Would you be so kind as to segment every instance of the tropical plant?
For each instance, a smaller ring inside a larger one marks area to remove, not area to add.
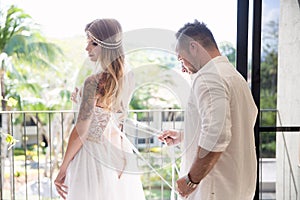
[[[263,32],[262,48],[261,75],[261,109],[273,109],[273,112],[268,111],[263,113],[261,121],[261,126],[276,126],[276,122],[277,92],[277,79],[278,57],[278,21],[270,21],[265,25]],[[276,145],[276,133],[274,132],[261,133],[262,148],[261,157],[275,157]]]
[[[39,98],[42,96],[43,88],[46,84],[42,84],[41,80],[48,80],[49,74],[58,71],[56,66],[53,64],[58,56],[62,55],[61,49],[56,45],[47,41],[41,34],[37,26],[33,21],[30,15],[25,13],[21,8],[12,5],[6,10],[0,10],[0,51],[3,58],[1,61],[1,94],[4,99],[11,97],[13,97],[19,101],[19,109],[24,106],[24,102],[22,102],[22,96],[30,96],[33,98]],[[2,110],[6,110],[6,105],[2,103]]]
[[[52,84],[52,88],[56,88],[59,81],[54,81],[49,78],[59,77],[59,71],[53,63],[55,62],[58,56],[62,55],[61,49],[56,45],[47,41],[45,37],[42,36],[37,26],[33,21],[30,15],[24,12],[21,8],[12,5],[8,7],[2,7],[0,11],[0,61],[0,78],[1,90],[2,110],[4,111],[12,109],[27,110],[46,110],[53,109],[54,107],[53,103],[45,98],[45,94],[51,94],[51,82]],[[2,128],[4,132],[10,133],[10,127],[11,120],[9,115],[1,114]],[[16,99],[18,102],[14,108],[13,108],[7,104],[9,98]],[[15,119],[14,122],[23,122],[22,116],[20,119]],[[53,77],[49,76],[49,72],[53,74]],[[61,105],[61,102],[57,102],[56,105]],[[51,96],[53,96],[58,99],[56,94]],[[32,116],[30,117],[34,118],[37,116]],[[1,146],[5,147],[5,143]]]
[[[130,103],[130,108],[139,110],[140,109],[154,109],[171,107],[174,108],[178,108],[175,98],[170,98],[172,95],[168,89],[163,87],[165,83],[170,82],[168,83],[173,83],[172,77],[167,73],[167,70],[174,68],[178,62],[176,56],[168,52],[165,52],[161,50],[147,49],[137,50],[126,55],[127,61],[133,70],[139,76],[136,76],[136,83],[140,83],[142,86],[136,89]],[[148,77],[154,77],[153,80]]]
[[[224,41],[219,44],[219,47],[220,51],[222,54],[223,55],[227,56],[227,57],[231,63],[235,66],[236,64],[236,51],[232,44],[229,42]]]

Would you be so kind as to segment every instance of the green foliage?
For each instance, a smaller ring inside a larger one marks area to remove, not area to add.
[[[229,60],[233,65],[234,66],[236,66],[236,51],[232,44],[229,42],[224,42],[226,41],[219,43],[219,49],[222,55],[227,56],[227,57]]]
[[[134,94],[132,99],[131,106],[135,109],[153,109],[166,106],[170,106],[173,104],[174,107],[178,107],[178,106],[173,98],[173,103],[170,99],[167,99],[167,95],[168,96],[172,95],[171,92],[167,93],[169,91],[166,89],[162,88],[162,86],[157,84],[147,84],[137,90]]]
[[[57,66],[54,65],[57,59],[62,61],[63,51],[56,45],[47,41],[46,38],[41,35],[36,25],[32,20],[31,16],[23,11],[21,8],[11,5],[7,10],[1,9],[0,21],[4,22],[0,26],[0,53],[9,57],[1,65],[1,69],[5,71],[2,75],[1,79],[2,89],[2,94],[4,94],[4,98],[12,97],[18,100],[18,109],[23,110],[30,108],[36,110],[42,106],[39,104],[43,102],[38,99],[44,99],[43,95],[49,92],[49,90],[56,89],[58,82],[52,81],[53,77],[60,78],[60,73]],[[26,104],[25,98],[38,101],[32,104],[38,106],[33,108],[32,105]],[[61,106],[61,102],[57,104]],[[48,106],[46,102],[45,106]]]
[[[1,10],[0,13],[1,21],[5,22],[0,24],[0,48],[1,52],[4,52],[4,50],[8,41],[15,35],[13,34],[18,34],[24,31],[28,31],[28,26],[25,25],[30,18],[31,20],[31,16],[25,13],[24,12],[23,10],[12,5],[12,7],[11,5],[5,13],[5,10]]]
[[[39,145],[33,144],[35,145],[28,145],[25,150],[25,148],[14,148],[14,156],[25,156],[25,152],[26,152],[26,156],[33,157],[37,157],[38,155],[38,153],[44,153],[42,147],[37,146]]]
[[[276,110],[276,101],[277,99],[276,94],[271,94],[274,92],[269,89],[261,89],[261,113],[262,111],[260,125],[263,126],[276,126],[276,119],[277,115]]]
[[[176,55],[170,53],[162,50],[146,49],[141,49],[143,50],[139,50],[131,52],[127,54],[126,55],[126,59],[129,65],[135,68],[143,65],[152,64],[157,64],[161,66],[165,66],[167,68],[173,68],[178,63]]]
[[[46,41],[46,40],[40,33],[33,22],[31,16],[27,14],[21,9],[13,5],[8,8],[5,15],[3,10],[1,13],[1,22],[4,17],[4,26],[0,27],[0,48],[1,52],[5,52],[9,56],[15,56],[14,64],[30,64],[34,63],[41,67],[48,67],[52,65],[48,62],[53,62],[57,58],[58,54],[63,54],[60,48],[54,44]]]
[[[273,51],[268,52],[264,52],[267,54],[263,57],[263,59],[261,63],[261,89],[264,90],[264,96],[275,96],[276,98],[277,88],[277,76],[278,58],[278,54],[277,52],[272,50]],[[274,104],[272,108],[274,108],[277,106]]]
[[[174,96],[170,91],[164,84],[166,83],[175,84],[174,81],[167,71],[175,67],[179,64],[177,60],[175,55],[160,50],[146,49],[142,50],[136,51],[130,53],[126,55],[129,65],[138,76],[135,77],[137,82],[142,83],[141,87],[136,89],[131,100],[130,104],[130,108],[138,110],[149,109],[172,108],[180,108],[179,104]],[[146,118],[152,116],[145,116],[145,113],[138,113],[138,119]]]
[[[260,122],[261,126],[276,126],[276,120],[277,112],[276,114],[277,92],[277,79],[278,57],[278,21],[271,21],[266,25],[263,36],[263,41],[262,45],[263,47],[261,67],[261,97],[260,102],[262,110],[268,109],[262,113]],[[272,132],[266,133],[261,133],[261,157],[275,157],[276,151],[276,133]]]
[[[25,154],[25,150],[22,148],[14,148],[14,156],[26,155]]]
[[[268,133],[268,135],[264,133],[262,134],[262,138],[270,137],[269,141],[262,141],[261,144],[261,153],[260,157],[263,158],[274,158],[276,154],[276,143],[275,139],[276,139],[275,133]]]
[[[161,179],[156,173],[152,171],[153,172],[144,173],[141,178],[142,178],[142,181],[145,193],[147,199],[161,199],[161,185],[163,185],[164,191],[163,189],[164,194],[163,192],[164,199],[169,199],[171,194],[171,190],[167,184],[161,180]],[[172,165],[170,164],[162,168],[157,170],[158,173],[167,181],[169,185],[172,185]],[[180,163],[180,159],[176,159],[176,165],[179,170]],[[177,180],[179,177],[177,173],[175,173],[175,175],[174,179]]]

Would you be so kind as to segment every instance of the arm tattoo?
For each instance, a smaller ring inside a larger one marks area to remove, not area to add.
[[[83,120],[83,121],[91,118],[92,114],[93,114],[96,97],[97,82],[97,77],[95,76],[91,76],[87,78],[84,83],[82,99],[80,106],[78,117],[78,120]]]

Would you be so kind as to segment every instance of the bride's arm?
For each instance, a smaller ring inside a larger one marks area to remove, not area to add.
[[[92,119],[96,99],[95,98],[95,94],[97,86],[97,80],[95,76],[89,76],[85,81],[83,91],[82,100],[79,111],[77,121],[70,135],[68,144],[63,163],[62,164],[61,168],[67,168],[69,163],[71,161],[82,146],[83,142],[85,139],[88,133],[89,126]]]
[[[65,153],[62,165],[61,164],[59,172],[54,182],[56,187],[57,191],[64,200],[67,194],[67,186],[64,184],[66,176],[66,172],[69,165],[71,161],[80,149],[82,146],[82,142],[77,132],[76,128],[75,126],[72,130],[68,143],[66,152]]]
[[[63,161],[60,167],[60,170],[65,171],[66,171],[67,168],[69,164],[74,157],[83,145],[82,140],[79,136],[77,131],[76,126],[72,129],[72,130],[69,138],[67,148],[64,157]]]
[[[58,192],[64,199],[66,194],[66,188],[67,188],[64,184],[67,169],[70,163],[81,148],[86,137],[87,136],[90,123],[93,117],[94,106],[96,101],[95,94],[97,86],[97,81],[96,77],[92,76],[87,78],[84,84],[82,99],[78,115],[77,121],[74,127],[71,132],[66,150],[63,161],[56,179],[55,180],[55,184]]]

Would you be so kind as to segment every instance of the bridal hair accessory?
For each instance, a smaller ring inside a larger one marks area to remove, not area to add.
[[[116,49],[120,47],[122,43],[122,40],[120,40],[114,43],[110,43],[102,41],[96,38],[91,32],[87,30],[86,32],[89,37],[96,43],[100,46],[107,49]]]

